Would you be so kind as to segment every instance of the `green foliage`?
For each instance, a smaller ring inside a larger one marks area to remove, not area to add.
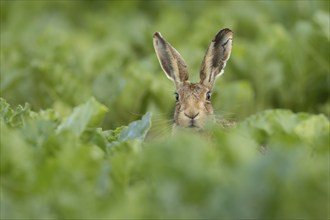
[[[28,102],[36,109],[54,108],[61,115],[93,96],[110,108],[112,117],[107,116],[103,127],[114,129],[136,119],[145,112],[151,110],[156,114],[170,113],[174,103],[173,93],[174,87],[161,70],[152,45],[152,34],[158,30],[183,56],[188,63],[192,81],[198,80],[198,71],[207,46],[218,30],[227,26],[234,31],[233,51],[224,75],[218,80],[215,88],[213,102],[220,115],[242,119],[261,110],[275,108],[287,108],[297,112],[324,113],[329,117],[329,62],[330,56],[329,1],[197,1],[191,2],[179,1],[100,1],[94,2],[42,1],[17,1],[1,1],[1,43],[0,88],[1,96],[10,103],[16,105]],[[167,115],[158,118],[168,119]]]
[[[78,136],[84,131],[86,127],[95,124],[99,124],[107,110],[106,106],[101,105],[93,99],[90,99],[88,102],[83,105],[79,106],[74,109],[72,114],[65,120],[60,124],[57,131],[60,132],[64,130],[68,129],[72,131]]]
[[[329,1],[59,1],[15,1],[0,1],[0,115],[1,173],[0,213],[1,219],[187,219],[328,219],[329,215],[329,115],[330,5]],[[152,34],[158,30],[182,54],[188,64],[192,81],[198,81],[198,70],[208,44],[217,31],[227,26],[234,31],[233,50],[224,75],[217,82],[213,92],[213,103],[218,121],[238,119],[237,126],[232,128],[211,124],[202,132],[179,131],[174,135],[169,135],[171,113],[174,103],[174,86],[162,72],[152,46]]]
[[[234,128],[226,129],[212,124],[203,133],[181,131],[169,137],[165,136],[148,142],[143,141],[151,125],[151,116],[148,112],[140,120],[114,130],[102,130],[98,125],[107,109],[93,98],[78,106],[65,119],[59,119],[58,113],[51,109],[34,113],[28,106],[12,109],[4,99],[0,99],[1,126],[1,219],[20,218],[44,219],[49,218],[77,218],[81,219],[94,218],[136,218],[140,219],[153,218],[292,218],[317,219],[328,217],[328,184],[326,180],[329,173],[329,140],[330,124],[328,119],[322,115],[296,114],[286,110],[270,110],[251,116]]]

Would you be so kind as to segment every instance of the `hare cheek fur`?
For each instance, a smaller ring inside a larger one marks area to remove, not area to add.
[[[213,110],[210,99],[211,94],[216,78],[222,74],[230,56],[231,50],[233,33],[230,29],[226,28],[218,32],[211,42],[204,57],[200,70],[200,82],[196,83],[189,82],[189,75],[186,63],[183,58],[176,49],[169,44],[161,35],[158,31],[153,35],[153,44],[161,67],[168,78],[173,81],[176,87],[176,106],[174,116],[174,127],[197,128],[202,128],[207,120],[213,116]]]

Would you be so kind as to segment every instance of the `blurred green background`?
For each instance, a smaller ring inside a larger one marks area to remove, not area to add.
[[[0,86],[1,96],[13,105],[30,103],[35,110],[53,108],[65,116],[72,107],[85,101],[92,96],[111,109],[102,127],[113,128],[139,118],[147,111],[152,111],[156,118],[170,119],[174,105],[174,85],[166,78],[159,65],[152,44],[152,36],[155,31],[160,31],[163,35],[183,56],[188,64],[192,81],[197,81],[200,65],[209,42],[220,29],[228,27],[234,31],[233,51],[224,75],[219,78],[215,87],[213,102],[216,113],[222,117],[240,120],[253,113],[269,108],[287,108],[297,112],[324,113],[329,117],[329,43],[330,39],[329,22],[329,1],[142,1],[1,1],[1,82]]]
[[[214,218],[233,219],[329,219],[329,116],[330,1],[89,1],[1,1],[0,114],[1,138],[0,171],[1,175],[0,214],[1,219],[132,219],[183,218],[197,219]],[[170,120],[174,105],[174,86],[161,70],[152,45],[153,32],[159,31],[183,56],[188,64],[193,82],[197,81],[199,68],[208,44],[217,32],[226,26],[234,31],[233,51],[224,75],[218,79],[213,94],[213,104],[218,117],[240,121],[235,128],[224,128],[214,124],[208,125],[204,132],[178,133],[169,137],[162,132],[170,129]],[[143,141],[150,127],[155,130],[153,138]]]

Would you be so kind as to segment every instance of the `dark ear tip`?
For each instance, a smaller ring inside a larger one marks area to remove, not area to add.
[[[232,35],[233,34],[232,30],[228,28],[223,28],[225,29],[220,30],[217,35],[220,34],[221,35],[225,35],[229,34]]]
[[[219,41],[225,37],[228,38],[232,38],[233,34],[233,33],[229,28],[225,28],[221,30],[216,34],[216,35],[213,40],[214,41]]]
[[[220,32],[226,32],[227,33],[232,32],[231,29],[227,28],[222,29]]]
[[[154,38],[157,37],[161,37],[161,36],[160,32],[155,32],[153,36]]]

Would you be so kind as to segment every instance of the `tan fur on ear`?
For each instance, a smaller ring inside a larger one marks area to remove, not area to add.
[[[177,86],[178,86],[183,82],[188,81],[189,76],[186,63],[182,57],[177,50],[173,47],[163,38],[159,32],[156,32],[153,37],[153,43],[158,59],[163,70],[168,78],[174,81]]]
[[[226,28],[218,32],[217,34],[211,42],[207,50],[202,63],[200,71],[200,75],[201,83],[211,88],[212,88],[217,77],[221,75],[224,71],[224,69],[229,58],[231,53],[233,33],[230,29]]]
[[[176,104],[174,116],[174,127],[194,128],[201,129],[207,120],[213,118],[213,108],[210,100],[212,87],[217,76],[221,75],[230,56],[232,40],[232,32],[227,28],[220,31],[213,39],[208,48],[201,66],[199,83],[190,83],[188,80],[189,77],[186,63],[180,54],[163,38],[159,32],[156,32],[153,37],[153,42],[156,53],[161,66],[167,77],[175,82],[176,88]]]

